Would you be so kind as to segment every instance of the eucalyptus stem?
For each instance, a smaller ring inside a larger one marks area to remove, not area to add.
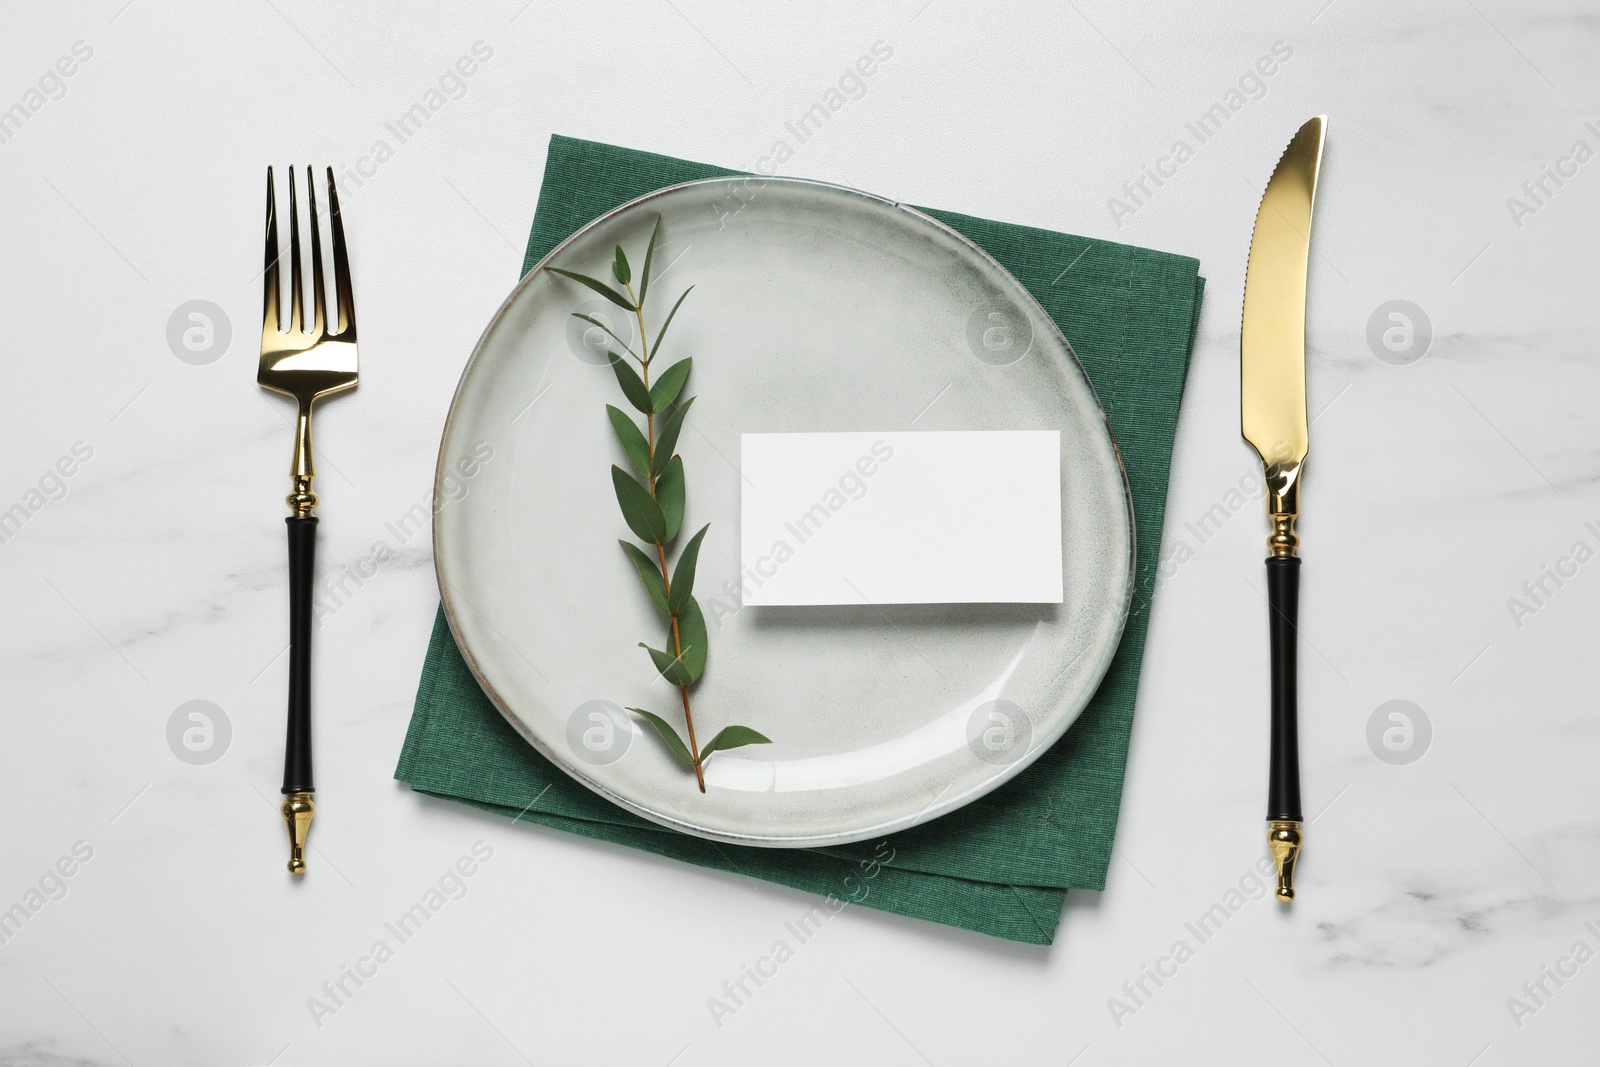
[[[643,430],[620,408],[607,404],[607,414],[629,464],[643,481],[614,463],[610,471],[622,517],[639,541],[654,548],[654,558],[636,543],[620,540],[651,600],[669,618],[670,650],[659,650],[642,641],[659,674],[679,689],[688,737],[687,745],[673,724],[643,708],[627,709],[648,721],[671,754],[694,770],[700,792],[706,792],[704,762],[715,752],[771,741],[750,727],[732,724],[719,730],[703,748],[698,745],[688,690],[706,669],[708,637],[704,615],[692,592],[702,542],[710,526],[701,526],[678,554],[676,565],[669,566],[667,548],[677,537],[687,505],[683,460],[674,451],[694,397],[679,399],[693,366],[689,357],[663,369],[652,386],[650,369],[670,325],[693,286],[683,292],[666,315],[652,345],[647,335],[644,311],[660,224],[658,218],[646,252],[637,295],[631,285],[632,271],[621,245],[617,245],[611,272],[622,293],[605,282],[555,266],[546,267],[553,274],[578,282],[634,317],[640,333],[638,354],[606,321],[575,311],[573,316],[605,332],[639,367],[637,373],[623,356],[608,351],[610,365],[625,399],[647,419]]]
[[[696,736],[687,684],[679,683],[679,687],[688,736],[688,746],[700,792],[706,792],[702,759]],[[640,336],[640,357],[642,382],[646,391],[650,388],[650,364],[652,357],[645,325],[643,303],[635,294],[631,284],[625,284],[626,293],[633,303]],[[658,476],[654,473],[656,441],[654,411],[647,414],[646,441],[650,463],[648,481],[651,498],[656,498]],[[664,589],[670,599],[671,581],[664,544],[657,541],[656,548]],[[684,655],[677,613],[672,613],[670,625],[673,641],[673,653],[680,661]]]

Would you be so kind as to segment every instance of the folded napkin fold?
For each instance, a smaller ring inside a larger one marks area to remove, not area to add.
[[[455,645],[442,611],[436,617],[410,724],[395,776],[417,790],[535,823],[887,911],[1035,944],[1052,943],[1068,888],[1102,889],[1111,854],[1157,562],[1175,427],[1204,284],[1192,258],[923,208],[985,249],[1028,289],[1069,339],[1105,407],[1128,474],[1138,531],[1134,608],[1111,668],[1087,709],[1062,739],[1004,787],[948,815],[880,842],[811,850],[751,848],[717,844],[660,827],[614,806],[569,777],[520,738],[483,694]],[[579,227],[626,201],[668,185],[738,172],[600,143],[553,136],[523,266],[524,273]]]

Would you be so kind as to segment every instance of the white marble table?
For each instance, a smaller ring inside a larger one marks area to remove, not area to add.
[[[766,10],[730,3],[388,5],[380,18],[286,0],[231,5],[101,0],[12,8],[1,45],[0,158],[1,511],[17,504],[0,546],[4,690],[0,908],[27,911],[0,944],[0,1063],[54,1064],[997,1063],[1569,1064],[1593,1059],[1600,999],[1600,739],[1593,710],[1600,506],[1595,318],[1600,187],[1597,21],[1581,4],[1302,2],[1128,8],[1101,0],[1009,10],[960,0]],[[398,523],[429,492],[435,445],[454,382],[479,330],[515,279],[552,131],[736,166],[762,164],[949,209],[1194,254],[1209,282],[1172,476],[1154,613],[1115,858],[1104,893],[1072,893],[1055,947],[1029,948],[854,908],[840,915],[720,1026],[707,1007],[813,903],[804,896],[423,800],[391,779],[436,601],[428,538]],[[340,168],[361,299],[364,382],[321,421],[324,578],[386,543],[394,558],[355,584],[319,629],[319,811],[311,877],[292,885],[275,801],[283,722],[285,407],[253,385],[263,165],[313,161]],[[1292,130],[1318,111],[1331,116],[1311,297],[1313,456],[1306,498],[1302,715],[1309,840],[1294,908],[1229,895],[1263,854],[1266,641],[1261,568],[1265,530],[1236,416],[1237,324],[1247,241],[1260,188]],[[381,963],[365,959],[391,922],[476,848],[481,860],[446,905]],[[1395,699],[1421,709],[1432,729],[1424,757],[1402,764],[1368,744],[1368,720]],[[175,757],[168,721],[195,699],[222,708],[231,731],[209,765]],[[1432,341],[1395,352],[1368,344],[1369,321],[1392,299],[1423,309]],[[879,41],[893,53],[803,142],[790,127]],[[233,335],[198,354],[168,344],[169,321],[196,299],[219,308]],[[475,72],[427,98],[463,56]]]

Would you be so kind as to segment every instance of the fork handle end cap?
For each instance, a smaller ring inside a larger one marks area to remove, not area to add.
[[[286,795],[281,808],[281,813],[285,821],[290,840],[291,852],[287,867],[291,874],[303,874],[306,869],[304,855],[310,828],[315,809],[312,793],[303,791]]]

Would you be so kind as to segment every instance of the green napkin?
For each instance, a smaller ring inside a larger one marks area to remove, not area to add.
[[[1027,287],[1068,338],[1106,408],[1130,480],[1138,532],[1135,607],[1109,672],[1088,708],[1064,737],[1007,785],[959,810],[881,842],[814,850],[770,849],[721,845],[658,827],[607,802],[562,772],[521,739],[482,693],[438,613],[396,776],[417,790],[525,820],[752,878],[760,878],[842,901],[1030,943],[1051,944],[1068,888],[1102,889],[1111,854],[1156,568],[1176,421],[1204,283],[1192,258],[939,211],[927,211],[980,245]],[[523,268],[525,273],[564,238],[619,204],[667,185],[737,172],[611,145],[553,136]]]

